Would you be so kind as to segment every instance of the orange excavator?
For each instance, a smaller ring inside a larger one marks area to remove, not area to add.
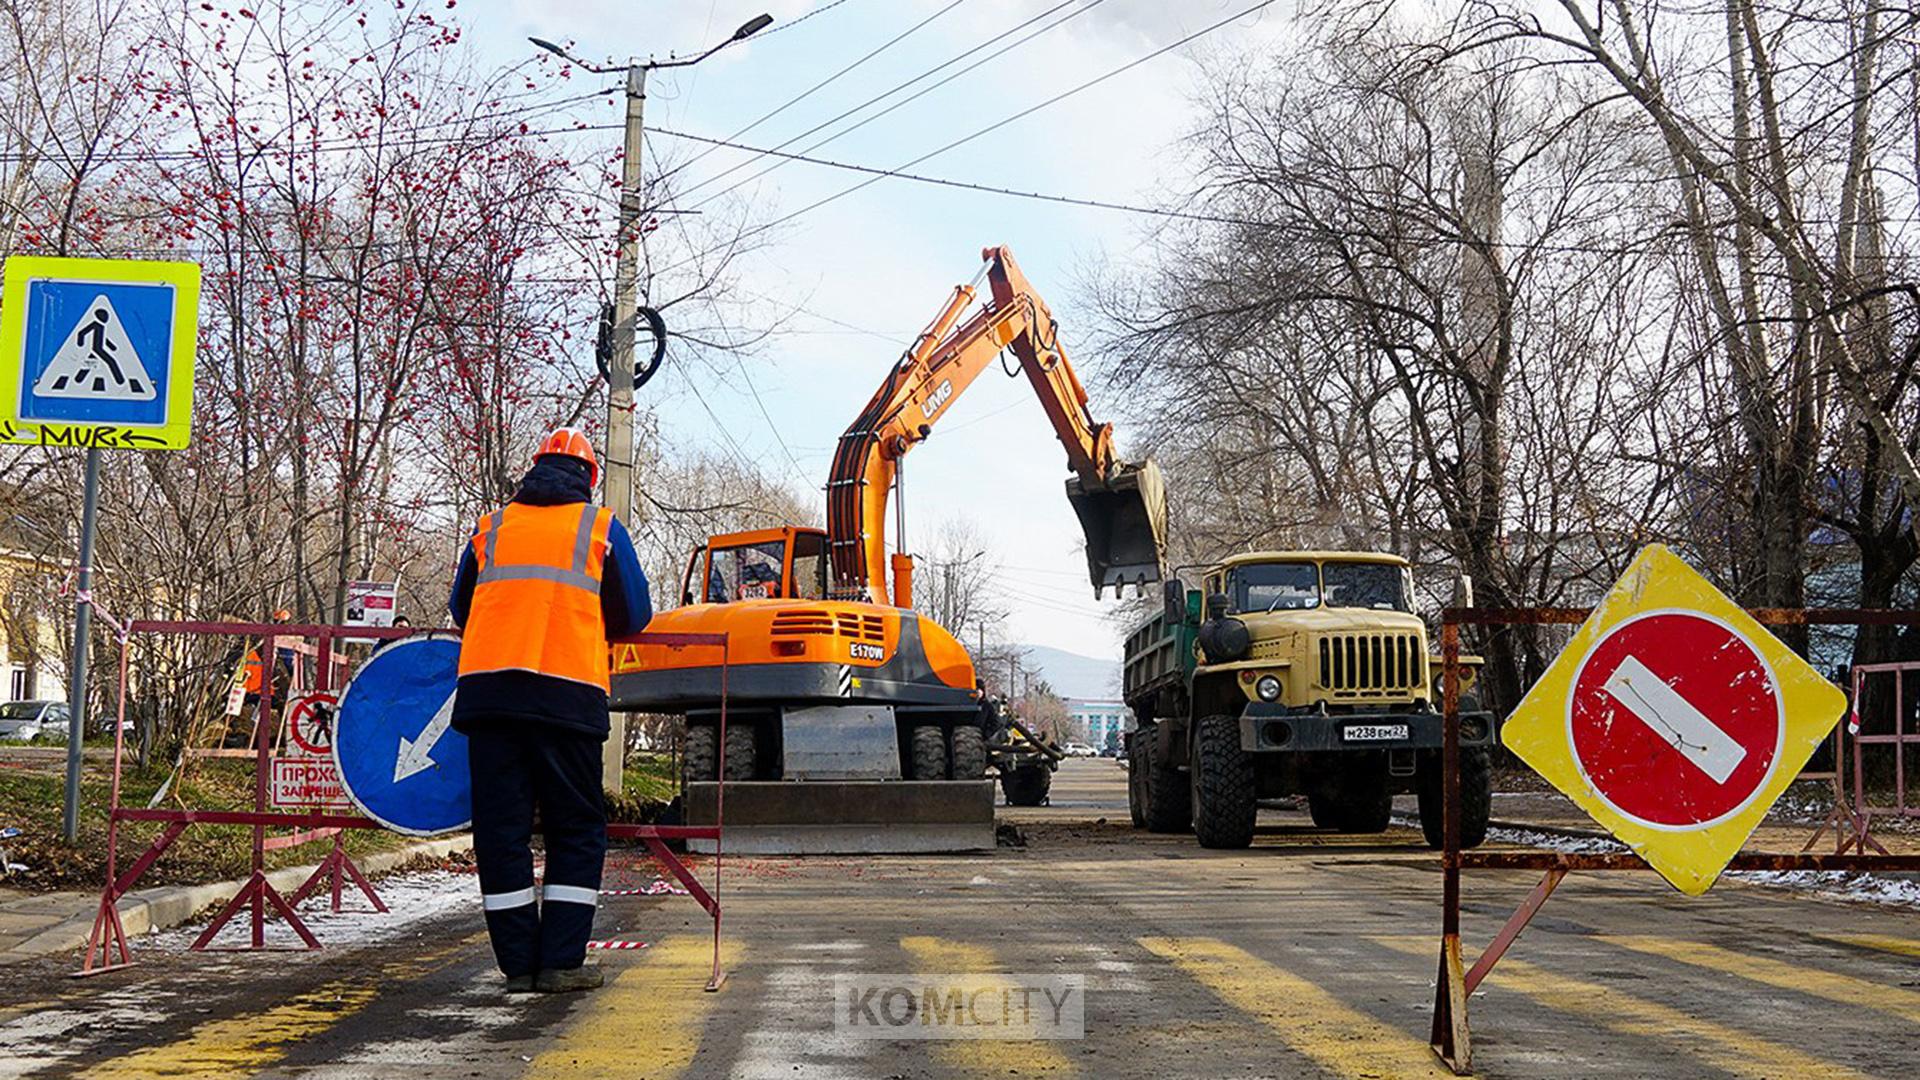
[[[970,655],[949,630],[912,610],[913,559],[903,552],[888,556],[886,524],[890,499],[904,522],[903,459],[1005,351],[1016,357],[1067,453],[1066,494],[1082,525],[1094,594],[1159,580],[1164,547],[1165,491],[1157,465],[1118,460],[1111,425],[1091,418],[1087,394],[1059,343],[1055,320],[1004,247],[994,247],[973,282],[958,287],[839,440],[828,483],[827,529],[788,526],[715,536],[690,554],[681,583],[680,606],[655,614],[649,632],[729,635],[725,740],[718,731],[723,670],[711,650],[627,644],[614,649],[613,708],[687,716],[684,766],[688,821],[711,823],[719,807],[714,782],[725,768],[728,849],[764,853],[953,850],[993,846],[992,766],[1013,803],[1043,800],[1050,763],[1034,749],[1045,745],[982,694]],[[982,276],[991,294],[976,304]]]

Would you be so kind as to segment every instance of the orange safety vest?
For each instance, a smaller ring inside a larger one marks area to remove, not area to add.
[[[612,520],[611,511],[588,504],[537,506],[514,503],[481,519],[471,542],[478,570],[460,655],[458,675],[508,671],[525,671],[609,689],[609,648],[605,633],[600,591]]]
[[[262,665],[258,650],[254,649],[249,651],[246,655],[243,666],[244,674],[244,691],[249,694],[259,694],[262,684]]]

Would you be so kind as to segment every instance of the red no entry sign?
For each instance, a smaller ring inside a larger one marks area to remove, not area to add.
[[[1707,890],[1833,727],[1845,706],[1844,694],[1664,546],[1645,547],[1515,709],[1502,730],[1502,743],[1683,891],[1695,895]]]
[[[1658,611],[1643,614],[1611,629],[1590,652],[1575,677],[1569,704],[1569,730],[1576,761],[1596,793],[1621,813],[1655,828],[1691,828],[1716,822],[1744,807],[1763,787],[1777,761],[1784,733],[1782,701],[1771,668],[1751,642],[1725,623],[1696,612]]]

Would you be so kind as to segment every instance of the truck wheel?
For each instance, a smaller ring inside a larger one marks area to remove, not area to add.
[[[1367,754],[1342,769],[1341,785],[1337,800],[1337,829],[1349,833],[1380,833],[1387,829],[1391,821],[1392,795],[1385,761],[1374,754]]]
[[[956,780],[976,781],[985,778],[987,758],[983,733],[980,728],[966,724],[955,727],[952,736],[952,778]]]
[[[1188,776],[1170,763],[1161,763],[1154,744],[1156,732],[1147,732],[1141,757],[1145,765],[1145,825],[1151,832],[1171,834],[1188,832],[1191,826],[1191,806]]]
[[[1190,785],[1192,796],[1192,823],[1196,837],[1204,848],[1245,848],[1251,844],[1257,815],[1254,766],[1250,756],[1241,748],[1239,722],[1232,716],[1215,715],[1202,718],[1194,733]]]
[[[750,725],[736,723],[728,726],[725,739],[725,779],[730,782],[755,780],[757,768],[755,731]]]
[[[1050,789],[1051,771],[1042,764],[1015,768],[1001,773],[1001,785],[1008,805],[1024,807],[1039,806],[1046,802]]]
[[[941,729],[933,724],[913,727],[911,734],[911,757],[910,766],[911,778],[915,780],[941,780],[947,777],[947,752],[945,736]]]
[[[686,783],[713,781],[717,774],[717,730],[710,726],[689,726],[685,733],[683,764],[683,778]]]
[[[1137,731],[1127,735],[1128,789],[1128,801],[1131,823],[1134,828],[1144,828],[1147,823],[1146,811],[1147,803],[1147,763],[1143,749],[1146,741],[1142,736],[1142,732]]]
[[[1311,820],[1316,827],[1332,829],[1340,829],[1341,823],[1336,792],[1313,792],[1308,795],[1308,807]]]
[[[1476,847],[1484,841],[1487,833],[1491,806],[1491,755],[1486,747],[1462,747],[1460,753],[1460,797],[1461,805],[1460,844],[1463,849]],[[1422,768],[1416,785],[1422,830],[1429,847],[1436,850],[1444,849],[1443,798],[1441,756],[1437,751],[1431,759],[1431,767]]]

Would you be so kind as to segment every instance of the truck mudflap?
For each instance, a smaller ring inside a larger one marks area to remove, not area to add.
[[[1409,711],[1354,714],[1324,714],[1317,711],[1291,710],[1283,706],[1254,703],[1246,707],[1240,718],[1241,747],[1247,752],[1313,752],[1394,749],[1438,749],[1443,743],[1443,715],[1435,711]],[[1496,717],[1489,711],[1460,712],[1462,746],[1493,746],[1498,742]]]

